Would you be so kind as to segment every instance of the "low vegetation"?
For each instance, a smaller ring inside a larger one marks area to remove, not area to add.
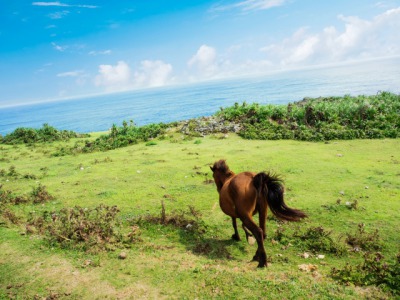
[[[320,141],[340,139],[342,140],[359,139],[396,138],[400,136],[400,95],[385,92],[381,92],[374,96],[353,96],[335,97],[307,98],[302,101],[284,105],[235,104],[231,107],[221,109],[217,116],[227,121],[241,124],[240,136],[247,139],[266,139],[270,140],[289,139],[308,141]]]
[[[326,143],[287,140],[273,141],[244,139],[238,135],[215,132],[203,137],[182,133],[178,124],[162,124],[140,127],[124,122],[122,127],[114,126],[108,134],[48,143],[0,145],[0,298],[11,299],[27,298],[34,299],[127,299],[134,298],[175,299],[260,299],[392,299],[400,296],[400,278],[398,236],[400,202],[399,139],[338,140]],[[224,157],[233,171],[274,171],[284,176],[286,189],[285,197],[288,205],[306,211],[309,219],[294,224],[280,221],[272,216],[268,217],[265,244],[268,259],[268,268],[257,270],[257,264],[248,260],[255,250],[255,245],[247,244],[239,224],[242,241],[233,241],[231,221],[219,208],[218,195],[209,166]],[[255,105],[239,105],[232,113]],[[247,130],[245,117],[240,130]],[[241,117],[231,117],[238,123]],[[375,97],[393,97],[380,94]]]
[[[40,143],[60,141],[67,141],[72,138],[87,137],[90,135],[84,134],[79,134],[75,132],[66,130],[59,130],[53,127],[48,124],[44,124],[41,128],[37,129],[31,128],[25,128],[21,127],[16,129],[12,132],[8,134],[3,137],[0,136],[0,143],[13,145],[16,144],[27,144]]]
[[[331,272],[332,277],[346,284],[354,284],[358,286],[368,286],[375,285],[387,290],[392,291],[395,296],[400,296],[400,290],[399,286],[400,280],[400,252],[395,256],[393,260],[385,260],[385,257],[379,252],[368,252],[364,254],[364,261],[356,265],[346,264],[346,266],[342,268],[333,268]]]

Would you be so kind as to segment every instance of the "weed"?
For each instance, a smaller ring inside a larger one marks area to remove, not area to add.
[[[46,187],[40,184],[37,187],[33,187],[32,192],[31,190],[30,196],[34,204],[49,202],[48,201],[54,200],[54,196],[53,196],[47,191]]]
[[[1,204],[5,204],[9,202],[12,197],[12,192],[8,190],[3,190],[3,186],[4,185],[0,184],[0,202]]]
[[[345,246],[334,240],[332,236],[332,231],[327,231],[322,227],[311,227],[307,229],[304,233],[295,233],[294,236],[300,239],[300,245],[309,250],[315,252],[320,252],[331,253],[337,256],[341,256],[345,254],[346,250]]]
[[[1,212],[2,218],[10,222],[15,225],[20,223],[21,220],[20,219],[13,211],[8,208],[4,208],[6,209],[2,209]]]
[[[180,210],[175,210],[168,214],[166,213],[164,201],[161,201],[161,212],[159,216],[153,216],[149,215],[145,217],[140,217],[137,223],[146,222],[155,224],[170,225],[177,228],[186,229],[193,232],[195,231],[200,234],[205,232],[205,224],[201,220],[201,213],[192,206],[188,206],[188,211]]]
[[[352,246],[355,251],[363,250],[366,251],[377,251],[382,250],[382,242],[380,238],[378,229],[376,229],[371,233],[367,233],[365,230],[365,223],[360,223],[357,230],[352,234],[347,233],[346,243]]]
[[[13,165],[9,167],[9,172],[7,174],[8,176],[13,177],[18,177],[19,175],[20,174],[16,171],[16,167]]]
[[[354,266],[347,263],[343,269],[331,268],[331,276],[335,279],[347,284],[352,283],[359,286],[375,285],[380,286],[396,295],[400,295],[400,253],[397,254],[394,261],[390,263],[384,261],[384,256],[379,252],[374,253],[368,252],[364,254],[364,262]]]
[[[23,177],[25,179],[31,179],[36,180],[37,178],[37,176],[33,174],[27,173],[28,174],[24,174]]]
[[[133,230],[129,233],[127,239],[118,231],[121,225],[116,216],[120,210],[115,206],[110,207],[104,205],[100,205],[92,209],[84,208],[77,206],[73,208],[64,208],[57,212],[51,212],[45,211],[39,216],[31,215],[28,221],[27,225],[34,228],[40,233],[45,235],[47,239],[50,243],[59,245],[64,248],[80,249],[86,251],[111,250],[116,246],[125,242],[136,240],[139,231]]]
[[[145,144],[147,146],[153,146],[157,145],[157,142],[153,141],[150,141]]]
[[[291,241],[292,237],[289,236],[287,230],[288,229],[284,226],[282,226],[282,223],[278,223],[278,226],[274,233],[273,240],[278,242],[283,245],[288,245]],[[280,220],[279,222],[281,222]]]

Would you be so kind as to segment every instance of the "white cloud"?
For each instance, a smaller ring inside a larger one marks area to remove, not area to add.
[[[94,8],[98,8],[98,6],[92,5],[83,5],[81,4],[73,5],[62,3],[58,1],[54,1],[56,2],[33,2],[32,5],[35,6],[48,6],[65,7],[73,7],[84,8],[88,8],[92,9]]]
[[[65,72],[57,74],[57,77],[77,77],[83,74],[84,72],[81,70],[75,70],[77,71],[73,71]]]
[[[169,81],[172,70],[172,65],[162,62],[164,61],[156,60],[157,61],[143,60],[140,65],[139,71],[135,72],[134,77],[134,85],[137,87],[157,87],[166,85]]]
[[[221,4],[214,5],[210,10],[210,12],[217,13],[217,12],[221,12],[233,10],[239,10],[243,12],[254,11],[265,10],[270,9],[274,7],[282,6],[288,1],[286,0],[247,0],[243,1],[237,2],[233,4],[229,4],[225,5]]]
[[[69,6],[69,5],[58,2],[33,2],[32,5],[35,6],[54,6],[65,7]]]
[[[376,16],[370,20],[366,20],[353,16],[347,17],[339,14],[338,19],[344,23],[344,30],[341,31],[333,26],[324,28],[321,32],[315,33],[311,33],[309,28],[301,28],[290,37],[285,39],[278,43],[269,45],[260,49],[267,54],[268,60],[272,61],[281,66],[303,65],[340,62],[395,55],[400,54],[400,7],[398,8],[389,10],[381,14]]]
[[[92,56],[103,55],[108,55],[112,53],[112,51],[110,50],[104,50],[102,51],[90,51],[88,54]]]
[[[136,72],[132,73],[131,68],[125,61],[119,61],[116,66],[110,65],[100,65],[99,67],[98,74],[95,79],[95,85],[97,86],[104,87],[106,91],[110,92],[127,90],[131,89],[163,86],[169,83],[171,79],[172,65],[165,63],[160,60],[150,61],[152,60],[145,60],[140,63],[140,66]]]
[[[207,77],[211,76],[217,72],[218,68],[216,58],[217,58],[217,54],[216,50],[212,47],[206,45],[202,45],[192,57],[188,62],[188,66],[191,68],[195,68],[198,70],[198,74],[202,77]]]
[[[247,0],[236,4],[235,6],[240,8],[244,10],[244,11],[257,10],[264,10],[269,9],[275,7],[281,6],[287,1],[285,0]]]
[[[107,91],[114,91],[125,90],[129,88],[130,84],[131,73],[130,68],[127,63],[123,61],[119,61],[116,66],[110,65],[100,65],[99,67],[98,74],[95,79],[96,86],[104,86]]]
[[[69,47],[67,46],[61,46],[53,42],[51,44],[55,50],[62,52],[63,52]]]
[[[56,19],[60,19],[66,16],[71,12],[67,10],[63,10],[65,11],[61,11],[48,14],[49,18],[56,20]]]

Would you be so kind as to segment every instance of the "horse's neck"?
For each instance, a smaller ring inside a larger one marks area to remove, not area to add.
[[[225,175],[225,173],[222,177],[221,175],[218,182],[216,182],[216,183],[218,191],[220,191],[225,183],[231,178],[235,175],[231,170],[230,173]]]

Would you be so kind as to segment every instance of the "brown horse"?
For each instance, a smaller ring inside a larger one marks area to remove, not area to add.
[[[264,246],[264,240],[266,236],[265,224],[266,220],[268,207],[277,218],[289,221],[298,221],[308,216],[300,210],[289,208],[284,201],[284,187],[282,181],[278,176],[263,172],[257,174],[252,172],[245,172],[235,175],[229,168],[224,160],[218,160],[211,168],[219,195],[219,200],[220,206],[223,212],[231,217],[234,230],[233,239],[240,240],[240,237],[237,228],[236,218],[240,218],[243,224],[243,228],[246,234],[246,238],[253,235],[257,242],[258,248],[253,260],[258,261],[258,267],[263,267],[267,266],[267,258]],[[259,212],[259,226],[254,222],[252,216]]]

